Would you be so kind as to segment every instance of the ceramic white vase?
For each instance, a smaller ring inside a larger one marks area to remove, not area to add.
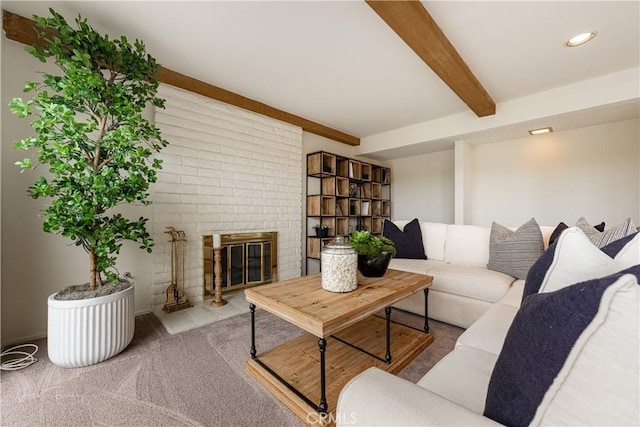
[[[69,368],[88,366],[104,361],[116,355],[125,349],[133,338],[135,326],[135,316],[134,286],[110,295],[81,300],[57,300],[53,298],[55,294],[48,297],[48,356],[52,363],[62,367]]]

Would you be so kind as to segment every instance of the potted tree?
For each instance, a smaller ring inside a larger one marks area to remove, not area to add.
[[[389,239],[385,237],[374,235],[367,231],[356,231],[352,232],[349,238],[349,244],[354,247],[358,255],[358,269],[364,276],[371,277],[379,277],[383,276],[387,269],[392,258],[396,252],[394,243]]]
[[[159,67],[155,59],[146,53],[144,44],[137,40],[132,44],[124,37],[113,40],[98,33],[79,16],[71,27],[60,14],[50,8],[51,18],[33,16],[40,39],[38,44],[24,48],[43,63],[51,58],[62,72],[58,75],[43,73],[41,82],[27,82],[23,90],[34,94],[30,100],[15,98],[10,102],[11,112],[21,118],[35,116],[31,123],[36,135],[14,142],[17,149],[34,151],[36,162],[29,157],[16,163],[23,171],[45,165],[49,173],[37,179],[26,191],[33,198],[51,198],[43,214],[43,231],[64,235],[88,253],[88,284],[72,286],[48,298],[48,353],[52,362],[65,367],[87,366],[107,359],[119,353],[131,342],[134,330],[133,282],[120,275],[116,268],[116,258],[124,240],[132,240],[151,253],[153,242],[145,226],[147,218],[129,219],[114,209],[123,204],[149,204],[149,185],[156,181],[156,171],[161,168],[161,161],[153,156],[167,144],[156,128],[141,115],[145,106],[163,107],[164,100],[156,96],[158,84],[155,74]]]

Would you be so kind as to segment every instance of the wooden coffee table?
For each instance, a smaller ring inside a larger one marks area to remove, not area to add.
[[[427,312],[428,289],[432,281],[430,276],[389,269],[382,278],[358,277],[358,289],[348,293],[334,293],[322,289],[320,273],[245,290],[246,300],[250,303],[251,321],[251,357],[245,366],[246,370],[258,380],[305,422],[311,424],[331,420],[340,391],[351,378],[373,365],[396,374],[434,341],[429,331]],[[306,331],[302,336],[259,354],[256,345],[255,311],[256,306]],[[424,328],[418,329],[392,322],[390,305],[420,291],[424,291],[425,301]],[[373,315],[383,310],[385,319]]]

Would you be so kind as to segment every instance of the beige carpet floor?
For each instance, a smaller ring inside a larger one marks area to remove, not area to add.
[[[1,403],[1,426],[273,426],[300,426],[304,424],[244,370],[244,364],[249,357],[250,333],[249,313],[245,313],[175,335],[169,334],[152,314],[136,317],[136,334],[129,347],[121,354],[105,362],[85,368],[66,369],[55,366],[47,359],[46,340],[35,341],[40,348],[37,363],[21,371],[3,371],[0,377]],[[431,324],[435,342],[401,372],[400,376],[415,382],[452,348],[462,329],[432,320]],[[301,334],[299,329],[261,310],[256,310],[258,350],[263,351]],[[419,319],[400,312],[402,319],[418,325]]]

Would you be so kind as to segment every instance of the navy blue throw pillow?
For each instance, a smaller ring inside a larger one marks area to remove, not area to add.
[[[530,425],[547,391],[563,367],[576,341],[593,320],[599,309],[604,292],[624,274],[632,274],[640,279],[640,264],[611,275],[569,286],[553,292],[531,295],[524,301],[507,334],[503,347],[494,367],[488,389],[484,415],[502,424],[518,426]]]
[[[418,259],[427,259],[424,248],[420,226],[417,217],[411,221],[401,230],[391,221],[385,220],[383,228],[383,236],[394,242],[396,249],[396,253],[395,258]]]
[[[554,259],[557,245],[557,240],[539,257],[529,270],[526,278],[523,292],[522,301],[529,295],[537,293]]]

